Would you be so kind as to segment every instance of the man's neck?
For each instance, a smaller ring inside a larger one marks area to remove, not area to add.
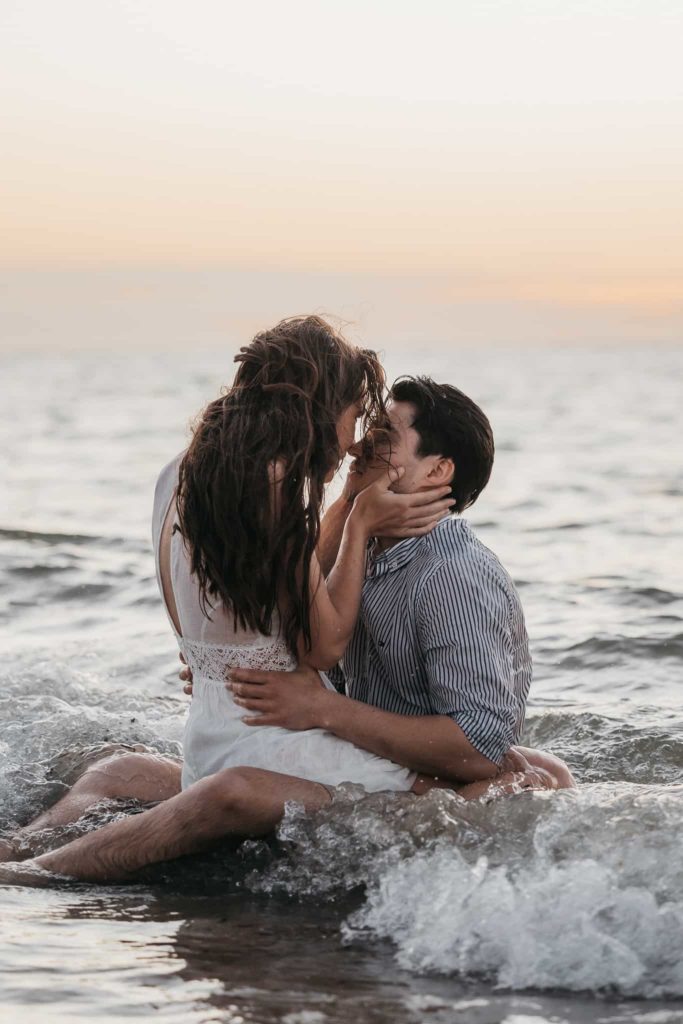
[[[376,550],[378,553],[382,553],[388,550],[392,547],[401,542],[403,538],[385,537],[375,537],[376,546]]]
[[[376,551],[379,553],[383,553],[407,538],[383,537],[375,537]],[[435,526],[437,526],[446,519],[451,518],[453,514],[447,510]]]

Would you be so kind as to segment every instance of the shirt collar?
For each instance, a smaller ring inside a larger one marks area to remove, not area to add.
[[[426,539],[423,535],[419,537],[406,538],[385,551],[377,553],[377,540],[372,541],[369,550],[369,556],[368,577],[375,578],[402,569],[414,558],[425,543]],[[448,516],[436,526],[434,532],[442,529],[445,524],[454,521],[454,516]]]
[[[369,551],[368,568],[367,577],[375,579],[388,572],[395,572],[411,562],[429,538],[445,527],[447,523],[453,524],[455,522],[467,527],[467,520],[454,515],[450,515],[443,518],[426,537],[408,537],[384,551],[377,552],[377,540],[371,541]]]
[[[368,575],[375,578],[402,568],[410,562],[415,556],[419,547],[423,541],[422,536],[412,538],[406,538],[385,551],[377,553],[377,542],[373,541],[370,551],[369,570]]]

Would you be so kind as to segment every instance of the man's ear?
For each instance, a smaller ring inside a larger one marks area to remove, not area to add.
[[[435,463],[428,475],[428,481],[431,486],[442,486],[451,483],[455,475],[455,464],[452,458],[441,457]]]

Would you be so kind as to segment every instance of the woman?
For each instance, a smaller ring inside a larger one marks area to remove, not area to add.
[[[374,354],[351,346],[318,316],[289,319],[259,335],[235,357],[239,365],[232,387],[204,411],[187,452],[162,471],[155,494],[153,531],[158,580],[172,628],[194,678],[194,695],[185,733],[182,775],[176,762],[153,755],[126,754],[92,765],[64,799],[21,834],[21,851],[31,854],[31,836],[41,829],[67,824],[101,799],[122,796],[163,803],[128,820],[109,825],[32,862],[38,868],[93,880],[121,877],[142,865],[197,850],[230,831],[254,835],[271,830],[289,798],[314,808],[330,800],[328,788],[350,780],[370,791],[424,789],[430,781],[318,729],[300,733],[277,728],[250,729],[224,685],[231,667],[293,668],[300,659],[321,670],[337,663],[350,638],[359,609],[368,539],[376,535],[404,537],[426,534],[451,507],[450,486],[417,495],[393,494],[389,473],[355,497],[332,571],[324,579],[317,556],[324,489],[355,439],[358,420],[366,433],[383,420],[384,374]],[[259,799],[243,799],[245,779],[261,782]],[[17,843],[9,845],[5,859],[17,857]]]
[[[352,348],[321,319],[312,317],[286,321],[257,338],[237,356],[240,366],[229,394],[208,405],[187,452],[162,472],[155,495],[154,530],[159,585],[180,649],[196,679],[184,741],[183,788],[225,767],[247,766],[262,768],[334,786],[348,780],[364,785],[368,791],[411,788],[415,774],[316,729],[303,735],[276,727],[256,731],[243,723],[244,713],[225,688],[230,669],[237,666],[288,670],[302,660],[318,669],[332,668],[344,653],[358,615],[368,539],[379,532],[401,528],[404,511],[416,510],[405,536],[427,532],[450,507],[443,488],[424,505],[405,502],[388,490],[389,476],[357,499],[346,522],[335,566],[324,580],[316,552],[320,536],[320,511],[325,487],[355,439],[357,421],[370,428],[383,416],[383,371],[373,354]]]

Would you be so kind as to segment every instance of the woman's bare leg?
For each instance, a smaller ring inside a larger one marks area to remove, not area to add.
[[[523,756],[532,769],[539,769],[551,775],[556,782],[555,788],[576,788],[576,783],[567,764],[560,758],[553,754],[539,749],[516,746],[511,750]]]
[[[0,841],[0,861],[17,861],[32,856],[37,836],[46,830],[62,827],[75,822],[93,807],[105,800],[132,799],[146,803],[166,800],[180,792],[181,765],[172,759],[153,753],[134,753],[122,751],[97,761],[89,766],[64,797],[15,834],[11,840]]]
[[[466,800],[482,799],[490,796],[511,795],[527,790],[555,790],[565,788],[574,788],[576,784],[566,764],[559,758],[547,752],[516,746],[509,751],[505,758],[501,772],[495,777],[466,784],[461,784],[419,775],[411,790],[419,795],[435,788],[445,788],[453,790]]]
[[[206,778],[149,810],[103,827],[23,865],[87,881],[108,881],[126,878],[142,867],[206,849],[219,839],[229,836],[260,836],[272,831],[281,819],[287,802],[302,803],[307,810],[317,809],[330,802],[330,794],[323,785],[259,769],[235,768],[224,770]],[[11,872],[4,877],[11,881]]]

